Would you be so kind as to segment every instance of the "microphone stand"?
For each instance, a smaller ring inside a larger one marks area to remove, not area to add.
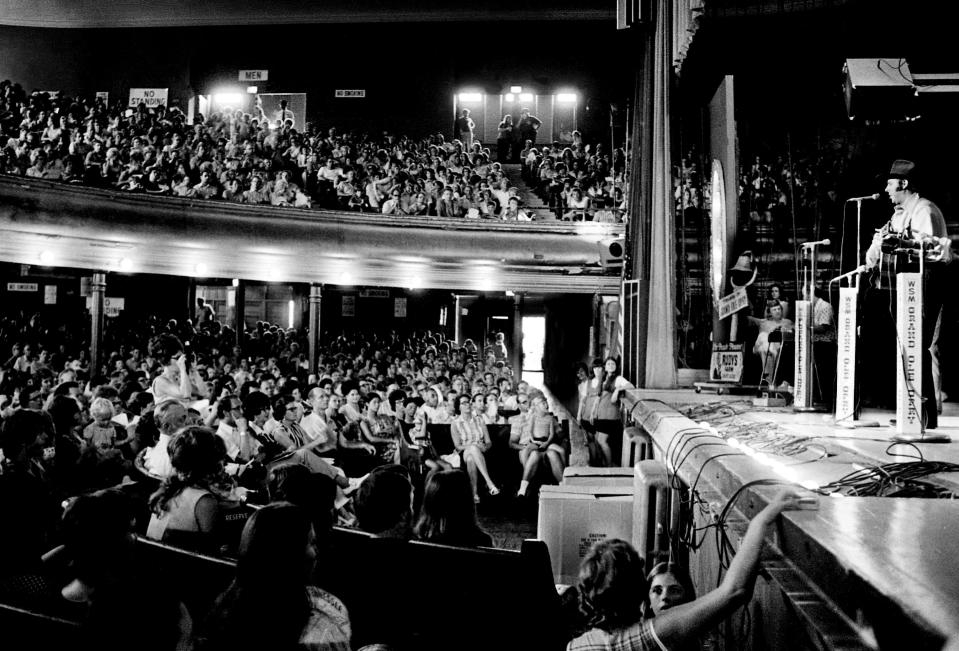
[[[869,270],[865,266],[860,266],[852,271],[840,275],[829,281],[829,285],[846,280],[849,285],[839,288],[839,308],[837,312],[837,343],[835,412],[833,421],[836,426],[847,428],[880,427],[879,420],[859,420],[857,357],[858,305],[859,283],[862,274]]]
[[[804,265],[802,291],[806,300],[797,301],[796,306],[794,374],[795,386],[793,411],[802,412],[823,411],[814,404],[813,378],[814,360],[814,329],[813,331],[817,257],[819,241],[803,244],[802,251],[804,256],[808,256],[808,264]]]
[[[918,250],[899,248],[895,253],[904,253],[909,256],[918,255],[919,273],[897,273],[897,399],[896,432],[890,440],[903,443],[951,443],[951,436],[939,432],[927,433],[923,418],[922,391],[923,383],[922,366],[924,362],[921,350],[923,346],[922,338],[925,303],[924,298],[925,264],[926,248],[924,243],[920,243]],[[917,283],[913,297],[922,307],[912,318],[920,341],[919,347],[909,340],[903,324],[909,317],[907,289],[910,282]],[[937,409],[937,404],[931,404],[926,409]]]
[[[856,224],[857,228],[856,251],[856,266],[862,265],[861,248],[861,213],[862,199],[860,198],[855,200],[856,206]]]

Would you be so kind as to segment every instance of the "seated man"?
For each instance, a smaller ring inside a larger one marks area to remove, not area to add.
[[[188,424],[189,416],[186,408],[177,401],[167,401],[154,408],[154,417],[159,429],[159,439],[153,447],[146,450],[143,457],[143,466],[150,473],[161,478],[165,478],[173,473],[167,448],[170,440],[175,433]]]
[[[763,319],[757,319],[751,316],[747,317],[751,323],[757,325],[760,330],[753,348],[753,352],[758,355],[763,362],[763,370],[762,381],[773,382],[782,346],[782,332],[792,332],[793,324],[791,320],[783,318],[783,310],[779,301],[769,300],[767,306],[770,316]]]

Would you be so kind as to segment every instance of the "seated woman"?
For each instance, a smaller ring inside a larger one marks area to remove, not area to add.
[[[160,334],[149,342],[149,354],[158,360],[164,368],[163,373],[154,379],[151,387],[157,406],[168,400],[176,400],[187,408],[195,399],[210,398],[206,382],[199,376],[195,365],[191,366],[189,358],[180,339],[171,334]]]
[[[460,413],[453,420],[451,424],[451,436],[454,447],[461,455],[466,465],[473,491],[474,502],[478,503],[480,499],[477,490],[477,472],[482,475],[492,496],[498,495],[500,491],[493,482],[488,471],[484,454],[491,448],[491,442],[486,425],[481,416],[472,413],[470,398],[461,395],[459,402]]]
[[[585,220],[587,212],[589,211],[591,202],[589,197],[585,195],[579,187],[573,187],[570,193],[566,208],[567,210],[563,216],[563,220],[570,221]]]
[[[480,528],[476,518],[475,504],[470,498],[472,490],[468,477],[464,473],[454,470],[442,470],[431,472],[427,477],[419,519],[414,529],[417,538],[427,542],[448,545],[468,547],[492,547],[492,538]]]
[[[242,531],[236,577],[230,587],[217,599],[199,638],[197,648],[202,650],[269,649],[308,649],[314,651],[349,651],[352,632],[347,609],[336,596],[309,584],[315,570],[317,555],[317,535],[303,508],[281,501],[261,508],[248,519]]]
[[[351,420],[343,410],[342,397],[335,393],[330,396],[329,406],[327,410],[327,422],[336,435],[337,441],[337,460],[348,476],[353,477],[363,476],[379,463],[375,455],[376,449],[373,445],[362,440],[360,433],[358,422]]]
[[[768,318],[771,316],[770,307],[774,302],[779,304],[782,308],[782,318],[789,318],[789,301],[784,300],[781,287],[779,284],[773,284],[768,288],[767,299],[764,314],[764,318]]]
[[[403,438],[398,422],[393,416],[379,413],[382,401],[380,395],[370,392],[359,426],[364,439],[376,448],[376,456],[384,463],[399,463],[401,442]]]
[[[583,559],[576,588],[580,607],[589,629],[568,643],[567,651],[582,651],[595,649],[626,648],[642,651],[679,648],[694,639],[748,600],[767,529],[783,510],[796,506],[796,496],[787,489],[783,489],[751,522],[735,556],[719,586],[699,599],[663,610],[653,619],[644,619],[642,611],[648,590],[643,569],[643,561],[629,543],[619,539],[606,539],[595,544]]]
[[[523,474],[517,496],[525,496],[530,482],[539,466],[545,460],[548,464],[557,483],[561,483],[569,454],[563,444],[560,426],[555,416],[548,411],[546,400],[542,395],[537,394],[532,397],[522,396],[521,409],[521,417],[517,417],[518,431],[511,431],[511,447],[518,450],[523,469]],[[531,411],[523,415],[527,403]]]
[[[214,551],[216,547],[214,531],[219,505],[218,495],[224,492],[220,482],[224,479],[223,472],[226,448],[222,439],[208,428],[192,426],[182,430],[171,439],[168,448],[173,474],[166,478],[159,488],[151,497],[149,503],[152,514],[146,534],[149,538],[160,541],[170,541],[203,550]]]
[[[783,317],[783,308],[780,301],[771,298],[767,302],[768,318],[760,319],[749,316],[749,322],[759,327],[759,332],[752,351],[761,358],[763,365],[763,374],[762,379],[767,382],[773,382],[778,363],[782,345],[782,333],[792,331],[793,327],[792,321]]]

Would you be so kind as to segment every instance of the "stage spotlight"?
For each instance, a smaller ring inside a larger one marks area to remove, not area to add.
[[[532,102],[534,97],[532,93],[521,93],[519,96],[520,101],[525,102]]]
[[[522,86],[515,85],[517,86],[511,86],[510,88],[510,92],[513,93],[517,94],[522,93]]]
[[[512,92],[505,94],[505,101],[511,103],[515,101],[515,96]]]
[[[482,94],[474,92],[459,92],[459,98],[460,102],[469,103],[479,103],[482,99]]]
[[[563,103],[573,103],[577,101],[577,95],[574,93],[558,93],[556,97],[558,102]]]
[[[625,253],[625,238],[618,237],[616,238],[609,238],[601,240],[598,244],[600,252],[600,262],[603,267],[608,267],[621,266],[623,263],[623,257]]]

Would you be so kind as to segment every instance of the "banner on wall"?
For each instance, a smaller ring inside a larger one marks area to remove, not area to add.
[[[38,292],[38,283],[7,283],[7,292]]]
[[[399,318],[407,318],[407,298],[403,297],[398,297],[394,299],[394,317]]]
[[[55,305],[57,302],[57,285],[44,285],[44,305]]]
[[[128,107],[135,108],[142,102],[148,108],[155,108],[161,105],[168,106],[168,88],[130,88]]]
[[[355,317],[355,303],[356,297],[352,295],[345,295],[341,297],[341,306],[342,316],[347,317]]]

